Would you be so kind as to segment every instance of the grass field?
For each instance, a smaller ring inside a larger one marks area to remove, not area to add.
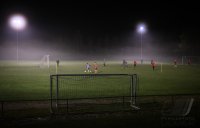
[[[180,65],[176,68],[171,64],[163,64],[163,71],[160,70],[160,65],[157,66],[154,72],[151,67],[151,66],[146,64],[142,65],[138,65],[134,70],[133,65],[129,65],[129,67],[124,69],[120,66],[122,62],[114,61],[106,62],[107,66],[103,68],[103,62],[96,62],[100,65],[99,72],[105,74],[111,73],[118,74],[120,73],[131,74],[138,74],[140,78],[138,95],[159,95],[182,94],[200,94],[200,65]],[[0,61],[0,100],[27,100],[48,99],[49,97],[50,74],[55,74],[56,70],[55,66],[55,62],[51,62],[50,68],[39,68],[38,62],[21,62],[18,64],[12,61]],[[60,66],[57,73],[64,74],[84,74],[85,67],[86,61],[68,61],[62,62],[61,60]],[[88,63],[93,64],[93,60]]]

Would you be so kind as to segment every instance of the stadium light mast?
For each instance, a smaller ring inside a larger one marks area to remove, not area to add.
[[[141,39],[140,37],[141,43],[141,47],[140,54],[141,64],[143,64],[143,52],[142,45],[143,47],[142,40],[142,35],[146,32],[146,28],[145,24],[141,23],[143,24],[139,24],[137,28],[138,33],[142,34],[141,35]]]
[[[17,64],[19,60],[19,40],[18,42],[19,38],[19,31],[23,30],[26,26],[27,22],[26,23],[26,19],[23,15],[19,14],[14,14],[16,15],[12,15],[9,19],[9,23],[12,28],[16,30],[17,34]]]

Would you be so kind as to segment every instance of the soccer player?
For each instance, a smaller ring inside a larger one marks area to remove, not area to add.
[[[153,70],[155,70],[155,61],[152,60],[151,63]]]
[[[56,75],[58,72],[59,64],[59,60],[56,60]]]
[[[59,67],[59,60],[56,60],[57,67]]]
[[[188,60],[188,65],[192,64],[191,63],[190,57]]]
[[[98,64],[95,62],[93,66],[94,68],[94,73],[98,73]]]
[[[86,63],[86,68],[85,72],[91,72],[90,68],[90,64],[88,63]]]
[[[104,60],[103,65],[105,68],[106,64],[105,59]]]
[[[127,61],[124,59],[122,64],[123,66],[123,68],[128,67]]]
[[[134,60],[134,68],[135,68],[137,64],[136,60]]]
[[[174,67],[177,67],[177,60],[175,58],[174,63]]]

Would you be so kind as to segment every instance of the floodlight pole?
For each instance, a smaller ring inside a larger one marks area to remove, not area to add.
[[[142,34],[145,33],[146,29],[145,25],[143,24],[139,24],[137,27],[138,34],[139,32],[141,34],[140,37],[140,42],[141,40],[140,45],[141,45],[140,48],[140,54],[141,64],[143,64],[143,41],[142,43],[143,39],[142,41],[143,36],[142,38],[143,35]]]
[[[17,31],[17,65],[19,62],[19,44],[18,39],[19,41],[18,33],[18,29]]]
[[[143,56],[142,51],[143,53],[142,46],[142,31],[141,33],[141,64],[143,64]]]

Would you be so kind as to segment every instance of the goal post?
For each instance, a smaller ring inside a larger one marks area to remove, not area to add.
[[[49,55],[44,55],[41,60],[40,62],[40,66],[39,64],[40,68],[45,68],[45,67],[49,68],[50,64],[50,62],[48,61],[50,61],[49,57],[51,56]]]
[[[140,109],[136,106],[136,100],[138,84],[138,76],[135,74],[58,74],[54,75],[50,75],[50,96],[51,112],[54,113],[58,111],[61,107],[65,106],[68,112],[69,104],[69,100],[73,105],[73,101],[80,100],[84,100],[85,98],[85,101],[81,101],[80,104],[95,104],[95,102],[99,99],[104,99],[100,102],[97,103],[99,104],[104,103],[109,104],[109,101],[104,100],[107,99],[114,99],[114,101],[120,104],[125,102],[129,104],[129,107],[136,109]],[[124,100],[119,100],[119,99],[123,99]]]

